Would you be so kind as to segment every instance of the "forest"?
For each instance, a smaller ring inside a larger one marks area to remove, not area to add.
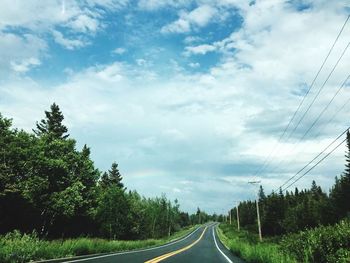
[[[177,200],[171,201],[164,195],[156,198],[146,198],[141,196],[136,191],[128,190],[124,184],[116,162],[112,163],[108,171],[102,172],[96,168],[90,157],[90,148],[86,145],[79,151],[76,146],[76,141],[69,136],[67,127],[63,123],[64,117],[58,105],[54,103],[45,114],[44,118],[38,122],[32,133],[12,128],[12,121],[0,115],[0,235],[16,230],[25,233],[33,233],[44,239],[67,238],[86,236],[113,239],[131,240],[153,238],[160,238],[169,235],[183,227],[204,222],[210,219],[208,215],[198,209],[196,214],[190,215],[180,210],[180,206]]]

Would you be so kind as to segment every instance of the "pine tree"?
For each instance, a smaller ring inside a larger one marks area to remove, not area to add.
[[[258,195],[259,199],[259,202],[263,202],[266,198],[266,196],[263,188],[261,184],[260,186]]]
[[[100,182],[100,186],[103,188],[105,188],[109,186],[110,185],[109,176],[108,178],[108,173],[106,172],[104,172],[101,177]]]
[[[47,135],[51,136],[54,139],[63,139],[67,138],[70,134],[66,134],[68,130],[67,127],[62,124],[64,117],[58,105],[54,103],[50,106],[50,111],[45,111],[46,119],[42,119],[41,122],[36,124],[37,128],[36,130],[33,129],[34,133],[40,137],[40,136]]]
[[[336,182],[331,191],[331,198],[334,204],[335,208],[335,213],[339,220],[340,219],[350,214],[350,202],[349,204],[350,196],[350,134],[348,130],[347,134],[347,138],[346,142],[347,150],[345,157],[346,159],[345,170],[343,174],[341,175],[340,179],[336,178]]]
[[[124,187],[124,184],[120,181],[122,181],[122,177],[118,169],[118,164],[114,162],[113,161],[111,168],[112,169],[108,171],[109,183],[112,185],[114,185],[121,189],[125,188]]]

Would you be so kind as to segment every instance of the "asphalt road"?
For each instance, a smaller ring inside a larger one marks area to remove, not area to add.
[[[215,230],[216,224],[211,224],[199,228],[188,236],[172,243],[159,247],[135,251],[96,256],[89,258],[66,261],[65,262],[101,263],[145,263],[154,263],[158,262],[171,263],[203,263],[207,262],[212,263],[244,263],[243,261],[233,255],[222,245],[217,236]]]

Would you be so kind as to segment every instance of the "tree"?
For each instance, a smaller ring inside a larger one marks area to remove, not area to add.
[[[107,172],[104,172],[101,177],[100,180],[99,184],[101,188],[105,188],[109,187],[110,184],[109,177]]]
[[[116,186],[111,186],[103,192],[97,209],[97,218],[99,222],[100,226],[100,230],[102,235],[111,239],[122,238],[127,238],[128,221],[129,207],[125,194],[123,190]]]
[[[40,137],[44,135],[48,135],[54,139],[65,139],[70,135],[65,133],[69,132],[68,131],[67,127],[62,124],[64,117],[58,105],[54,103],[50,106],[50,111],[45,111],[46,119],[42,119],[40,122],[36,124],[37,128],[36,130],[33,129],[34,133]]]
[[[114,162],[113,161],[111,168],[108,172],[109,182],[109,184],[114,185],[121,189],[125,188],[124,187],[124,184],[120,181],[122,181],[122,177],[118,169],[118,164]]]
[[[173,203],[163,195],[157,198],[149,198],[141,197],[136,191],[126,193],[117,164],[113,163],[110,170],[102,175],[95,167],[90,157],[90,148],[86,145],[79,151],[76,147],[76,141],[67,137],[67,128],[61,123],[64,118],[57,105],[53,104],[50,111],[45,112],[46,118],[37,125],[36,135],[12,128],[11,120],[0,116],[0,234],[7,233],[16,229],[23,232],[31,232],[35,230],[41,237],[56,238],[62,238],[82,236],[103,236],[111,238],[136,239],[161,238],[190,223],[197,223],[199,216],[201,222],[206,222],[210,217],[200,209],[198,216],[181,212],[177,200]]]
[[[261,184],[260,186],[258,195],[259,199],[259,202],[264,202],[266,198],[266,196],[264,192],[264,190]]]
[[[347,138],[346,142],[347,150],[345,157],[346,158],[345,169],[344,173],[342,174],[340,178],[336,178],[335,184],[331,191],[331,198],[334,204],[334,210],[335,216],[338,220],[347,216],[350,216],[350,201],[349,203],[350,197],[350,134],[348,130],[347,134]]]

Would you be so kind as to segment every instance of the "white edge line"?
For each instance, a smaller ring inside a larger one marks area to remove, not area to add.
[[[217,243],[215,235],[214,230],[215,227],[212,228],[213,232],[212,230],[214,240],[216,247],[219,251],[225,258],[229,263],[233,263],[223,252],[219,247]]]
[[[175,244],[184,240],[190,237],[191,236],[201,228],[202,227],[198,227],[198,228],[183,238],[179,240],[163,245],[155,247],[144,249],[131,251],[121,252],[104,255],[86,258],[83,259],[69,260],[63,262],[79,262],[86,261],[94,259],[102,258],[107,257],[119,255],[129,254],[136,253],[153,250],[169,246]]]

